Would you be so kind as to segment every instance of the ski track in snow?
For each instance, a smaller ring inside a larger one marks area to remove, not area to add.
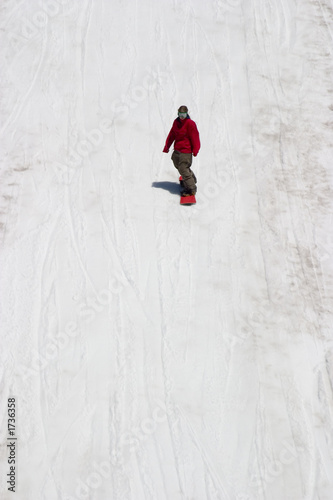
[[[1,5],[1,170],[2,180],[0,213],[2,286],[1,435],[3,445],[7,439],[7,397],[17,398],[17,500],[36,500],[331,500],[333,496],[333,355],[332,334],[333,250],[332,183],[333,9],[330,0],[219,0],[201,3],[197,0],[123,1],[22,2],[14,0]],[[198,179],[197,206],[180,207],[178,177],[169,156],[162,153],[165,139],[180,104],[187,104],[200,132],[202,148],[192,167]],[[13,498],[6,485],[7,449],[1,446],[0,499]],[[101,124],[108,119],[108,132]]]

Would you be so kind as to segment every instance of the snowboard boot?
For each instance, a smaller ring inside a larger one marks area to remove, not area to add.
[[[192,196],[196,194],[196,189],[194,190],[189,191],[185,189],[181,191],[181,196],[184,197]]]

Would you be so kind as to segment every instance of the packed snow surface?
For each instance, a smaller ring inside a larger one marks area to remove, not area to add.
[[[333,500],[333,233],[332,207],[333,181],[333,8],[330,0],[2,0],[0,9],[1,83],[1,342],[1,438],[0,497],[6,500]],[[199,182],[196,206],[180,206],[178,176],[169,155],[161,152],[179,105],[186,105],[199,130],[202,146],[192,165]],[[8,397],[15,406],[14,433],[9,435]],[[9,490],[11,473],[15,492]]]

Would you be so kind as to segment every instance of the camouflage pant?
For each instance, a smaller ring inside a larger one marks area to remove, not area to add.
[[[184,188],[188,191],[196,192],[197,188],[196,187],[196,178],[193,172],[190,167],[192,163],[192,154],[184,153],[174,150],[172,154],[171,158],[174,164],[175,168],[177,168],[179,172],[182,177],[184,185]]]

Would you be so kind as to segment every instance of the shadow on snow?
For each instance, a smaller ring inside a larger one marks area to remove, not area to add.
[[[179,183],[167,181],[163,181],[165,182],[153,182],[151,187],[163,189],[169,191],[170,193],[180,195],[180,187]]]

